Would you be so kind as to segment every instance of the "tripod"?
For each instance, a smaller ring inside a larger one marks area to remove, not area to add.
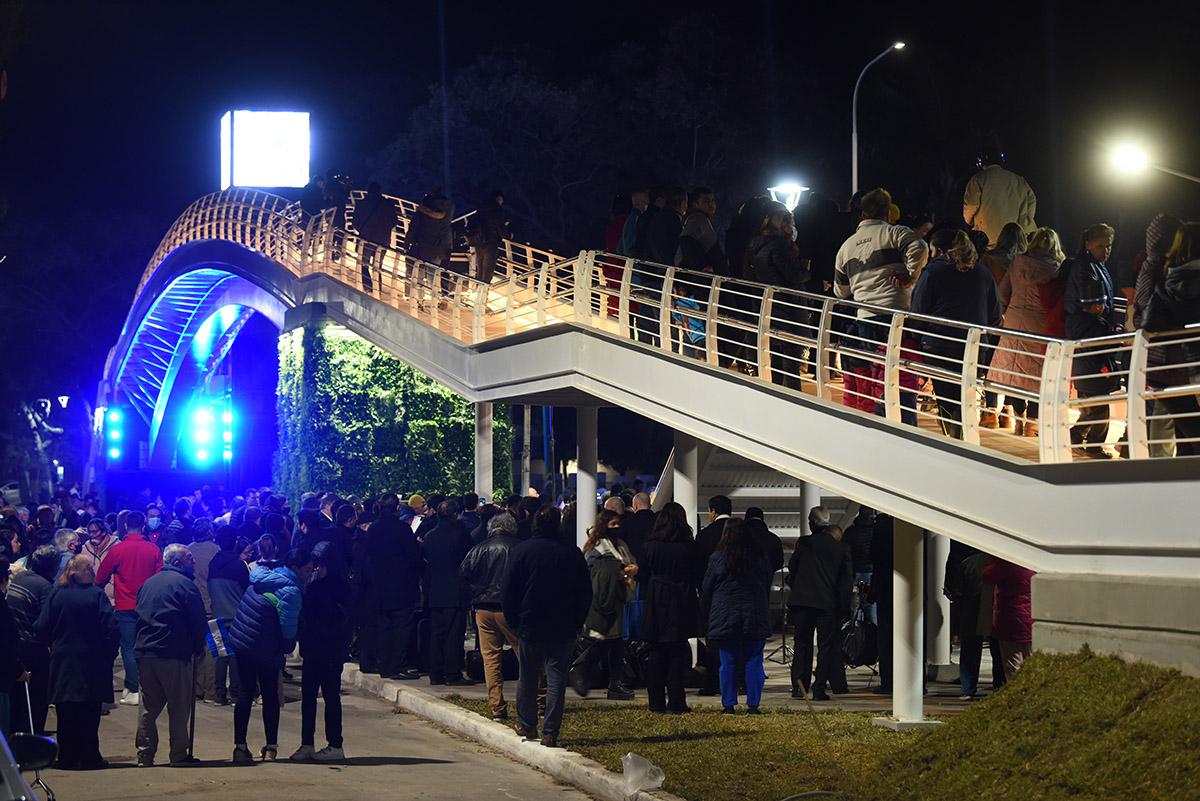
[[[790,664],[794,649],[787,644],[788,618],[789,608],[787,604],[787,594],[788,586],[781,575],[784,571],[780,570],[778,590],[779,588],[780,604],[782,613],[781,620],[780,644],[768,653],[764,659],[783,665]],[[773,582],[772,591],[775,587]]]

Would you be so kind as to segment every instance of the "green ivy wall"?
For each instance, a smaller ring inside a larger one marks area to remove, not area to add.
[[[277,390],[279,441],[274,463],[274,486],[295,499],[304,491],[332,491],[363,496],[391,490],[400,494],[440,492],[459,494],[474,490],[474,409],[468,401],[337,324],[309,324],[284,333],[279,340],[279,380]],[[512,422],[508,406],[494,407],[494,485],[496,496],[512,493]]]

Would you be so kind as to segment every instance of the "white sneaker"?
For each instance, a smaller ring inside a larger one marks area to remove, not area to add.
[[[119,703],[122,705],[138,706],[140,703],[140,694],[137,692],[132,692],[126,689],[123,692],[121,699]]]
[[[323,762],[344,761],[345,757],[343,749],[339,747],[327,746],[316,753],[311,757],[316,761]]]
[[[313,746],[309,745],[302,745],[290,756],[290,761],[300,762],[312,760],[316,753]]]

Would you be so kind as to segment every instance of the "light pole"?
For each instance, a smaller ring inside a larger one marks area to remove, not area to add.
[[[1200,177],[1171,168],[1152,163],[1148,151],[1135,143],[1126,142],[1115,145],[1109,152],[1109,161],[1112,168],[1118,173],[1129,176],[1141,175],[1148,170],[1152,169],[1196,183],[1200,183]]]
[[[860,85],[867,71],[876,63],[892,52],[902,50],[905,46],[905,42],[897,42],[880,53],[865,65],[859,75],[854,87],[852,101],[852,193],[856,193],[859,189],[858,176],[858,139],[857,116],[857,102]]]

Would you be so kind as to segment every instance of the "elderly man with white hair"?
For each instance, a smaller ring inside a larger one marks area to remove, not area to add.
[[[185,545],[171,544],[163,552],[163,570],[145,581],[136,596],[137,630],[135,652],[138,661],[141,689],[136,745],[139,768],[153,766],[158,744],[157,719],[165,706],[168,712],[170,736],[169,760],[172,765],[184,765],[198,761],[191,752],[188,731],[194,675],[193,660],[205,647],[207,627],[204,603],[194,581],[195,557]]]

